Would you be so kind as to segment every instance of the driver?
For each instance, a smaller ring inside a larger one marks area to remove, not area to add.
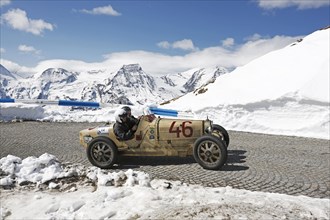
[[[134,127],[133,126],[138,124],[139,123],[139,119],[138,119],[131,114],[131,108],[128,106],[123,106],[122,109],[123,109],[127,112],[129,120],[130,126],[130,127]]]
[[[116,111],[115,114],[115,118],[116,122],[114,126],[114,132],[118,139],[123,141],[132,139],[137,128],[137,125],[139,121],[138,119],[131,115],[131,110],[128,106],[124,106]]]

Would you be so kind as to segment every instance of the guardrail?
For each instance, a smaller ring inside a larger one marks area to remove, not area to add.
[[[18,99],[6,98],[4,99],[0,99],[0,103],[20,103],[29,104],[50,105],[67,106],[78,107],[99,108],[110,107],[117,108],[115,107],[125,106],[123,105],[106,103],[92,102],[84,101],[62,100],[58,100],[36,99],[31,100],[23,99]],[[155,107],[148,107],[149,112],[152,114],[163,116],[172,117],[194,117],[193,113],[189,111],[179,111],[170,109],[166,109]]]

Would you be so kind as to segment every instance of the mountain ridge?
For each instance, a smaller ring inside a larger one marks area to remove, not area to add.
[[[20,99],[63,99],[92,101],[121,104],[136,104],[143,105],[149,103],[160,103],[183,95],[227,72],[225,68],[221,67],[209,68],[198,68],[175,74],[169,74],[165,76],[153,76],[145,72],[139,64],[125,64],[116,72],[108,72],[100,70],[96,70],[92,72],[72,72],[68,71],[63,68],[49,68],[44,71],[29,78],[19,79],[13,77],[9,77],[10,71],[4,73],[0,72],[0,81],[1,85],[0,96],[2,98],[10,97]],[[1,77],[6,74],[7,77]]]

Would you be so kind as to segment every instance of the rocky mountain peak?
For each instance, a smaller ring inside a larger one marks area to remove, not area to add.
[[[140,65],[138,64],[132,64],[128,65],[125,65],[121,68],[110,82],[109,85],[111,87],[117,87],[138,88],[138,87],[155,89],[155,82],[152,76],[151,76],[144,72]]]
[[[66,70],[62,68],[48,68],[48,69],[41,73],[41,75],[37,78],[42,81],[52,82],[56,82],[63,83],[63,82],[68,83],[74,82],[77,78],[76,74],[73,73]]]
[[[214,79],[221,75],[228,73],[228,70],[227,69],[223,67],[218,67],[217,65],[216,70],[214,73],[213,77]]]
[[[124,66],[117,72],[138,72],[143,71],[141,66],[138,64],[130,64],[126,65],[122,65]]]
[[[205,84],[209,83],[210,81],[214,81],[217,77],[226,73],[227,73],[227,69],[226,69],[222,67],[216,67],[215,70],[213,68],[211,71],[207,69],[203,68],[198,70],[194,72],[193,73],[190,78],[183,86],[185,88],[186,92],[191,92],[195,90],[197,88],[204,85]]]

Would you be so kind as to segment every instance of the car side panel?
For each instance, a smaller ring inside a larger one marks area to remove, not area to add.
[[[202,120],[196,120],[174,119],[161,119],[159,122],[158,127],[159,135],[158,139],[160,143],[173,145],[171,146],[176,147],[178,147],[184,145],[189,144],[194,140],[203,135],[203,128],[204,124]]]
[[[192,148],[194,143],[197,138],[203,135],[203,128],[204,124],[202,120],[177,119],[161,119],[158,124],[158,142],[160,146],[165,146],[170,149],[174,150],[178,156],[184,156],[192,154]]]

